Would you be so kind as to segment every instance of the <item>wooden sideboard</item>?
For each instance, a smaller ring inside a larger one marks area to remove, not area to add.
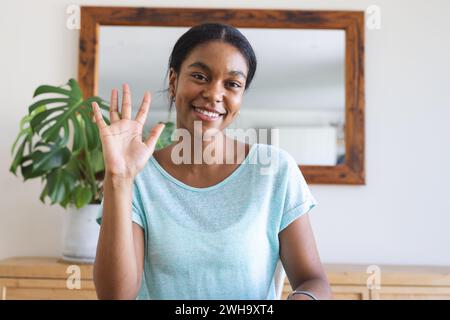
[[[325,264],[325,268],[335,299],[367,300],[386,299],[450,299],[450,267],[412,266],[385,266],[381,265],[377,267],[380,284],[379,288],[376,287],[376,281],[369,281],[373,288],[368,287],[368,279],[373,280],[374,273],[369,273],[366,265]],[[57,258],[45,257],[17,257],[0,261],[0,289],[1,299],[97,299],[92,278],[92,272],[93,266],[89,264],[79,264],[64,262]],[[292,289],[286,279],[282,297],[284,300]]]
[[[374,273],[373,268],[367,265],[333,264],[326,264],[325,267],[328,279],[332,288],[333,298],[339,300],[406,300],[411,299],[415,300],[438,299],[450,300],[450,267],[426,266],[407,266],[385,265],[372,266],[379,271]],[[290,285],[286,281],[283,292],[283,298],[287,297],[291,289]],[[378,276],[378,281],[374,281],[376,276]]]
[[[51,300],[62,299],[97,299],[93,281],[93,265],[89,264],[67,263],[57,258],[45,257],[17,257],[0,261],[0,292],[2,300],[29,299],[47,299]],[[71,280],[72,275],[80,279],[79,286]],[[72,265],[76,265],[77,269],[73,269]],[[69,286],[74,288],[68,290],[68,280]]]

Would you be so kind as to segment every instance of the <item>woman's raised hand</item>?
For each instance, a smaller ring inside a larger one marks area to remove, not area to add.
[[[140,108],[134,120],[131,119],[131,93],[128,85],[124,83],[121,113],[121,118],[118,112],[118,92],[114,88],[111,93],[110,116],[111,124],[107,125],[103,118],[99,107],[96,101],[92,103],[95,121],[99,129],[105,164],[105,173],[127,178],[133,179],[145,165],[154,152],[155,146],[158,139],[164,128],[164,124],[160,123],[153,127],[145,141],[143,141],[143,127],[148,114],[151,100],[151,94],[146,90]]]

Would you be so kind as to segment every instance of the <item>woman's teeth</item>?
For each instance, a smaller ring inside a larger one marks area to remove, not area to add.
[[[214,112],[206,111],[206,110],[195,107],[194,108],[195,111],[205,115],[212,118],[217,118],[221,116],[222,116],[222,115],[216,112]]]

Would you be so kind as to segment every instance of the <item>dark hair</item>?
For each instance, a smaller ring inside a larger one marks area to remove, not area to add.
[[[230,25],[219,23],[205,23],[192,27],[179,38],[175,44],[169,59],[168,71],[171,67],[179,75],[180,69],[183,62],[191,51],[198,45],[212,41],[221,41],[232,45],[237,48],[247,61],[248,71],[245,87],[245,91],[248,88],[254,76],[256,70],[257,64],[256,56],[252,47],[244,35],[237,29]],[[169,110],[171,110],[173,106],[173,102],[170,98],[170,103]]]

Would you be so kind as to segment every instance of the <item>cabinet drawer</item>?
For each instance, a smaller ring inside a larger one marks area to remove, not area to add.
[[[331,287],[334,301],[335,300],[368,300],[370,297],[368,288],[363,286],[343,285],[332,285]]]
[[[371,291],[371,298],[375,300],[439,300],[450,300],[450,287],[431,287],[409,286],[381,286],[380,289]]]
[[[331,287],[334,300],[366,300],[370,299],[369,291],[367,287],[354,285],[339,285],[331,284]],[[292,289],[287,279],[284,285],[281,299],[283,300],[287,299],[287,297],[292,290]]]
[[[95,289],[91,281],[81,281],[80,289],[68,289],[66,285],[66,280],[62,279],[34,279],[12,278],[0,278],[0,292],[2,300],[55,300],[59,299],[61,300],[84,299],[88,300],[97,299]]]

